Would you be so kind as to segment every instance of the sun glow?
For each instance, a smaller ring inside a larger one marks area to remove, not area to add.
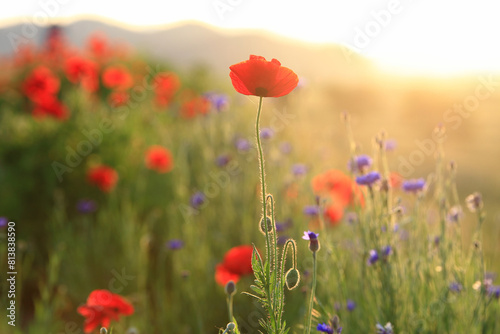
[[[423,0],[356,0],[348,2],[317,1],[303,2],[226,0],[161,2],[142,0],[139,6],[121,2],[117,11],[117,2],[91,0],[84,2],[72,2],[60,0],[43,2],[16,2],[1,11],[0,20],[24,17],[24,21],[41,21],[44,16],[50,18],[72,17],[84,14],[92,14],[143,28],[190,20],[201,21],[213,26],[229,29],[256,29],[268,31],[288,37],[315,43],[340,43],[373,60],[384,68],[400,72],[443,75],[476,72],[500,72],[500,47],[493,40],[493,33],[500,31],[500,22],[497,18],[500,7],[500,3],[488,0],[458,2],[450,0],[437,1]]]

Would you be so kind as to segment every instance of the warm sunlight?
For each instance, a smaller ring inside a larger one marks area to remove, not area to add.
[[[201,21],[217,27],[266,30],[289,37],[314,42],[340,43],[377,62],[383,68],[415,74],[457,74],[478,71],[500,71],[500,46],[492,41],[496,38],[495,32],[500,31],[500,21],[497,17],[500,10],[500,4],[493,0],[470,1],[390,0],[335,2],[331,1],[291,2],[258,0],[250,2],[242,0],[228,0],[159,2],[151,0],[142,0],[139,5],[96,0],[77,2],[59,0],[41,1],[36,1],[12,3],[1,11],[0,20],[12,22],[14,18],[25,17],[25,22],[45,22],[47,18],[73,17],[79,15],[95,15],[144,28],[190,20]]]

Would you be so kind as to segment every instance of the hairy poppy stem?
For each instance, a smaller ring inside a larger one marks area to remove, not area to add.
[[[259,100],[256,123],[256,134],[257,144],[259,156],[260,178],[261,182],[262,202],[263,208],[262,214],[262,218],[266,222],[267,214],[266,187],[265,177],[264,160],[263,152],[261,143],[260,134],[260,117],[262,108],[263,98],[264,97],[260,97]],[[272,262],[270,258],[270,246],[269,233],[267,225],[265,229],[266,243],[266,257],[270,264]],[[270,265],[268,268],[268,278],[270,273]]]

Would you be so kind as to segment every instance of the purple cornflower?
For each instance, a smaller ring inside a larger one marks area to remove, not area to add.
[[[319,234],[309,231],[305,232],[304,231],[304,236],[302,236],[302,239],[307,240],[309,240],[309,249],[314,253],[319,250],[320,246],[318,238]]]
[[[453,282],[449,284],[449,287],[450,291],[458,293],[462,291],[463,287],[460,283],[456,282]]]
[[[302,239],[311,241],[313,240],[317,240],[317,237],[320,235],[310,231],[305,232],[304,230],[304,236],[302,236]]]
[[[414,179],[405,181],[403,181],[402,185],[402,189],[407,192],[417,193],[418,192],[423,190],[426,184],[425,180],[422,178],[418,179]]]
[[[171,250],[176,250],[180,249],[184,246],[184,242],[182,240],[178,239],[172,239],[166,242],[166,247]]]
[[[290,154],[292,150],[292,147],[290,143],[288,142],[282,142],[280,145],[280,151],[284,154]]]
[[[205,200],[205,196],[203,192],[202,192],[199,191],[192,195],[192,196],[190,200],[190,203],[192,207],[196,209],[197,208],[204,204]]]
[[[440,240],[440,236],[435,236],[433,240],[434,244],[436,247],[439,246]]]
[[[260,131],[260,137],[263,139],[271,139],[274,135],[274,130],[271,128],[262,128]]]
[[[226,110],[229,104],[229,99],[227,95],[210,92],[203,95],[210,101],[212,106],[214,107],[217,112],[220,112]]]
[[[377,172],[373,171],[368,173],[367,174],[356,177],[356,183],[360,185],[366,185],[370,186],[372,185],[381,178],[380,174]]]
[[[493,286],[493,285],[488,288],[488,294],[492,297],[497,298],[495,299],[500,299],[500,286]]]
[[[354,159],[349,160],[348,164],[348,168],[351,172],[356,173],[362,173],[365,169],[370,167],[372,164],[372,159],[367,155],[361,155],[357,156],[352,158]]]
[[[0,228],[5,228],[8,224],[8,219],[5,217],[0,217]]]
[[[324,323],[322,324],[318,324],[316,330],[317,328],[317,331],[326,333],[331,334],[333,334],[333,328],[328,325]]]
[[[369,255],[367,263],[368,265],[372,265],[376,263],[379,259],[379,255],[377,251],[378,250],[373,249],[369,251]]]
[[[94,212],[97,210],[97,205],[95,201],[86,199],[81,199],[83,200],[79,200],[76,205],[78,211],[83,214],[86,214]]]
[[[303,164],[301,164],[297,163],[299,164],[294,164],[292,167],[292,173],[296,176],[301,176],[306,174],[307,172],[307,167]]]
[[[382,255],[385,259],[386,258],[391,254],[392,254],[392,247],[389,245],[382,247]]]
[[[394,333],[392,327],[391,323],[389,322],[384,326],[383,326],[377,323],[376,326],[377,334],[392,334]]]
[[[250,141],[244,138],[238,138],[235,142],[235,146],[237,150],[243,152],[247,152],[251,147]]]
[[[352,300],[348,299],[346,305],[347,310],[351,312],[356,308],[356,303]]]
[[[318,216],[320,212],[320,210],[319,206],[311,205],[307,205],[309,206],[305,206],[303,210],[303,213],[308,216]]]
[[[230,156],[226,154],[221,154],[223,155],[219,155],[216,159],[216,165],[219,167],[224,167],[231,161],[231,157]]]

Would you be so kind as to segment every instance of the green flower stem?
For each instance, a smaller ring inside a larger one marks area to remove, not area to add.
[[[274,263],[271,253],[270,249],[271,245],[270,234],[267,227],[267,211],[266,188],[265,176],[264,159],[260,136],[260,117],[262,108],[263,98],[264,97],[260,97],[259,102],[257,114],[255,130],[256,134],[257,145],[259,156],[260,178],[261,182],[262,202],[263,207],[262,214],[262,218],[264,221],[266,241],[266,250],[267,272],[266,274],[267,278],[266,286],[267,290],[266,292],[269,304],[271,308],[271,312],[269,312],[270,321],[275,328],[281,324],[276,324],[276,320],[273,307],[274,303],[273,297],[272,288],[270,284],[271,280],[271,264]],[[273,270],[273,275],[276,275],[276,270]]]
[[[306,334],[310,334],[312,317],[313,306],[314,302],[316,285],[316,273],[317,265],[316,256],[316,252],[313,252],[313,266],[312,281],[312,285],[310,298],[309,305],[309,310],[307,318],[306,327]]]
[[[262,147],[260,137],[260,117],[262,108],[263,98],[264,97],[260,97],[259,102],[256,121],[256,137],[259,156],[260,179],[261,183],[262,201],[263,208],[262,213],[262,219],[264,219],[265,228],[266,244],[266,259],[271,263],[269,255],[270,242],[269,233],[267,227],[267,216],[266,185],[265,178],[264,159]],[[269,271],[270,267],[268,267],[268,277],[270,273]]]
[[[228,312],[229,318],[229,322],[233,322],[233,296],[232,294],[226,298],[227,302]]]

